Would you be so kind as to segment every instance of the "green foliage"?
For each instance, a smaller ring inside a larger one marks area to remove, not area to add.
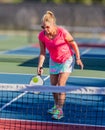
[[[0,2],[3,3],[16,3],[29,2],[38,2],[45,3],[49,3],[49,2],[58,4],[69,3],[76,3],[89,5],[96,4],[100,4],[105,5],[105,0],[3,0],[1,1]]]
[[[38,0],[43,3],[52,2],[57,4],[66,3],[77,3],[89,5],[94,4],[104,4],[105,6],[105,0]],[[24,0],[24,1],[25,1],[26,0]],[[29,0],[27,0],[27,1],[28,1]],[[36,0],[34,0],[34,1],[35,1]]]
[[[20,3],[24,1],[25,0],[1,0],[0,3]]]
[[[25,0],[14,0],[14,3],[20,3],[24,1]]]

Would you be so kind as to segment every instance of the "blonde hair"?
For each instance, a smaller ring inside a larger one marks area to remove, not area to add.
[[[49,11],[45,11],[47,12],[43,15],[42,20],[42,22],[49,22],[50,23],[51,22],[56,23],[56,19],[53,13],[54,12]]]

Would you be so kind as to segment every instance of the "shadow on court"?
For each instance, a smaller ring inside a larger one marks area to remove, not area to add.
[[[97,70],[104,71],[105,69],[105,59],[102,59],[98,58],[100,59],[92,58],[82,58],[82,59],[84,66],[84,71],[85,69],[88,70]],[[33,67],[37,67],[38,65],[38,57],[31,59],[21,63],[19,66]],[[44,64],[44,67],[47,68],[49,67],[49,54],[47,54],[46,57]],[[75,69],[80,69],[80,66],[77,66],[75,63]]]
[[[31,59],[24,62],[19,65],[20,66],[33,67],[37,67],[38,65],[38,59],[39,61],[38,57]],[[44,63],[44,67],[49,67],[49,54],[46,54],[46,58]]]

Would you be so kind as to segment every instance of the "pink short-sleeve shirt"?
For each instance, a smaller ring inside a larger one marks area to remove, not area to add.
[[[67,31],[63,28],[62,27],[58,27],[58,31],[57,35],[54,39],[50,39],[45,35],[44,30],[40,32],[38,37],[39,39],[45,46],[48,50],[50,55],[50,58],[55,62],[59,63],[63,63],[73,55],[73,52],[71,48],[69,43],[65,40],[65,38],[68,33],[68,31]],[[71,35],[71,40],[73,40],[72,36]]]

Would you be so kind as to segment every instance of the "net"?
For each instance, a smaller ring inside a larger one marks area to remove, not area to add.
[[[105,89],[104,87],[100,87],[72,86],[60,87],[59,85],[58,87],[54,86],[33,86],[22,84],[0,84],[0,130],[66,130],[105,130]],[[66,98],[65,103],[63,108],[64,116],[61,120],[56,120],[52,119],[52,115],[48,114],[47,111],[49,109],[54,105],[54,102],[52,93],[66,93]],[[34,92],[40,92],[40,94],[34,94]]]

